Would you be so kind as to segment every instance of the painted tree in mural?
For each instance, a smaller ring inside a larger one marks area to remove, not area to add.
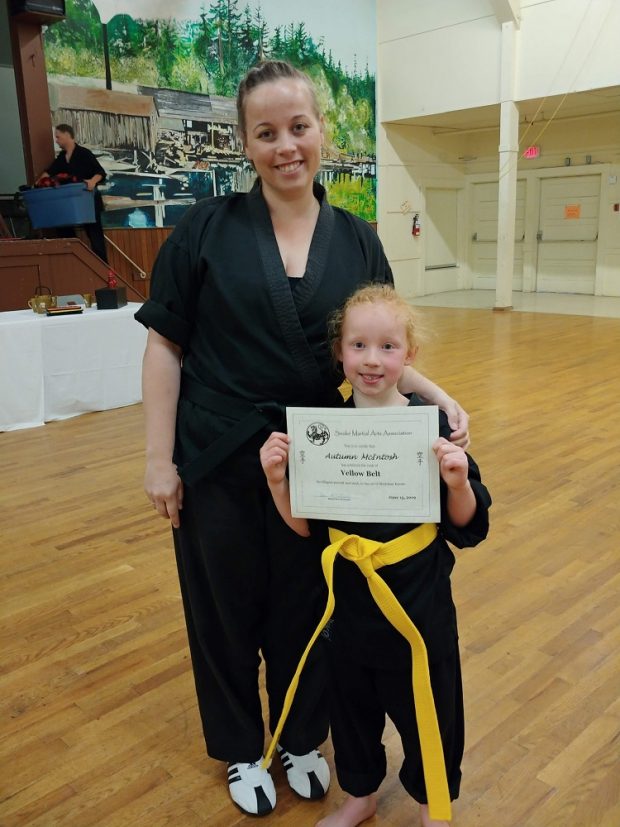
[[[203,7],[199,21],[184,24],[169,20],[135,20],[126,14],[116,15],[108,25],[108,33],[112,79],[118,83],[137,83],[234,97],[240,79],[251,64],[266,57],[288,60],[308,72],[318,84],[326,114],[336,110],[340,113],[331,138],[341,150],[359,154],[372,153],[374,145],[374,78],[368,73],[347,73],[308,35],[304,23],[275,27],[272,37],[259,8],[253,11],[248,4],[240,12],[238,0],[215,0],[207,7]],[[67,20],[50,28],[45,33],[46,57],[50,74],[103,77],[102,33],[98,13],[90,0],[67,0]]]
[[[287,60],[306,71],[313,79],[326,120],[328,152],[332,158],[373,158],[375,149],[374,79],[368,71],[346,71],[339,62],[334,62],[331,51],[326,56],[323,42],[314,42],[303,22],[277,26],[270,32],[259,6],[253,9],[248,3],[242,9],[238,0],[212,0],[203,5],[196,20],[141,20],[122,13],[112,18],[106,28],[109,55],[108,78],[117,84],[135,84],[234,97],[239,82],[249,66],[267,57]],[[67,19],[49,28],[45,34],[46,58],[50,74],[106,78],[103,42],[103,29],[97,10],[90,0],[67,0]],[[373,179],[363,181],[350,201],[350,190],[344,182],[336,181],[330,189],[331,200],[370,218],[374,217],[374,183]]]
[[[68,0],[66,19],[46,29],[44,35],[48,71],[64,75],[76,75],[102,77],[104,69],[102,47],[102,32],[99,17],[90,0]]]

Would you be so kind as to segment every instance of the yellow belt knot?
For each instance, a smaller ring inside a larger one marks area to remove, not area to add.
[[[409,642],[412,652],[412,678],[413,698],[422,756],[423,768],[431,818],[438,820],[451,820],[451,807],[443,751],[430,679],[426,646],[419,632],[387,584],[376,571],[383,566],[399,562],[427,548],[437,535],[436,524],[423,524],[404,535],[383,543],[329,528],[331,544],[322,552],[321,563],[328,590],[328,597],[325,611],[300,660],[286,694],[281,715],[263,763],[264,768],[271,761],[291,707],[300,676],[311,648],[332,615],[335,605],[333,586],[333,569],[336,556],[340,554],[357,565],[367,579],[368,586],[377,605],[387,619]]]
[[[380,565],[376,555],[383,545],[382,543],[364,538],[357,535],[348,535],[342,542],[340,546],[339,553],[347,559],[357,564],[361,571],[367,579],[372,576]]]

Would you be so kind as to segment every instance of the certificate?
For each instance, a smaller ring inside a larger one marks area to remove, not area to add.
[[[289,478],[293,516],[342,521],[415,523],[440,522],[439,467],[431,445],[438,437],[438,408],[434,406],[403,407],[385,408],[287,408],[288,433],[291,439],[289,454]]]

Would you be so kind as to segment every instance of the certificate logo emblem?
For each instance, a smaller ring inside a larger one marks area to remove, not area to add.
[[[306,437],[310,443],[316,446],[321,446],[326,444],[330,438],[330,432],[328,428],[325,424],[318,422],[309,424],[306,430]]]

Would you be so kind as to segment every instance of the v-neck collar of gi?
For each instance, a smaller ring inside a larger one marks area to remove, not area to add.
[[[295,290],[291,290],[288,277],[281,257],[267,204],[263,196],[260,180],[257,180],[249,194],[250,209],[256,230],[262,233],[270,248],[269,265],[275,271],[279,271],[282,283],[291,295],[293,304],[298,311],[305,307],[319,287],[325,272],[329,248],[333,231],[334,219],[333,210],[327,199],[324,187],[317,182],[313,182],[313,192],[319,203],[320,207],[308,254],[306,269]]]
[[[320,202],[320,209],[309,251],[306,270],[301,282],[295,290],[291,290],[277,243],[270,214],[262,193],[259,181],[248,195],[248,207],[257,242],[261,263],[278,321],[287,347],[296,364],[298,373],[311,397],[324,382],[316,356],[308,342],[300,318],[299,313],[318,289],[325,272],[334,219],[333,212],[325,196],[325,190],[319,184],[314,183],[314,192]]]

